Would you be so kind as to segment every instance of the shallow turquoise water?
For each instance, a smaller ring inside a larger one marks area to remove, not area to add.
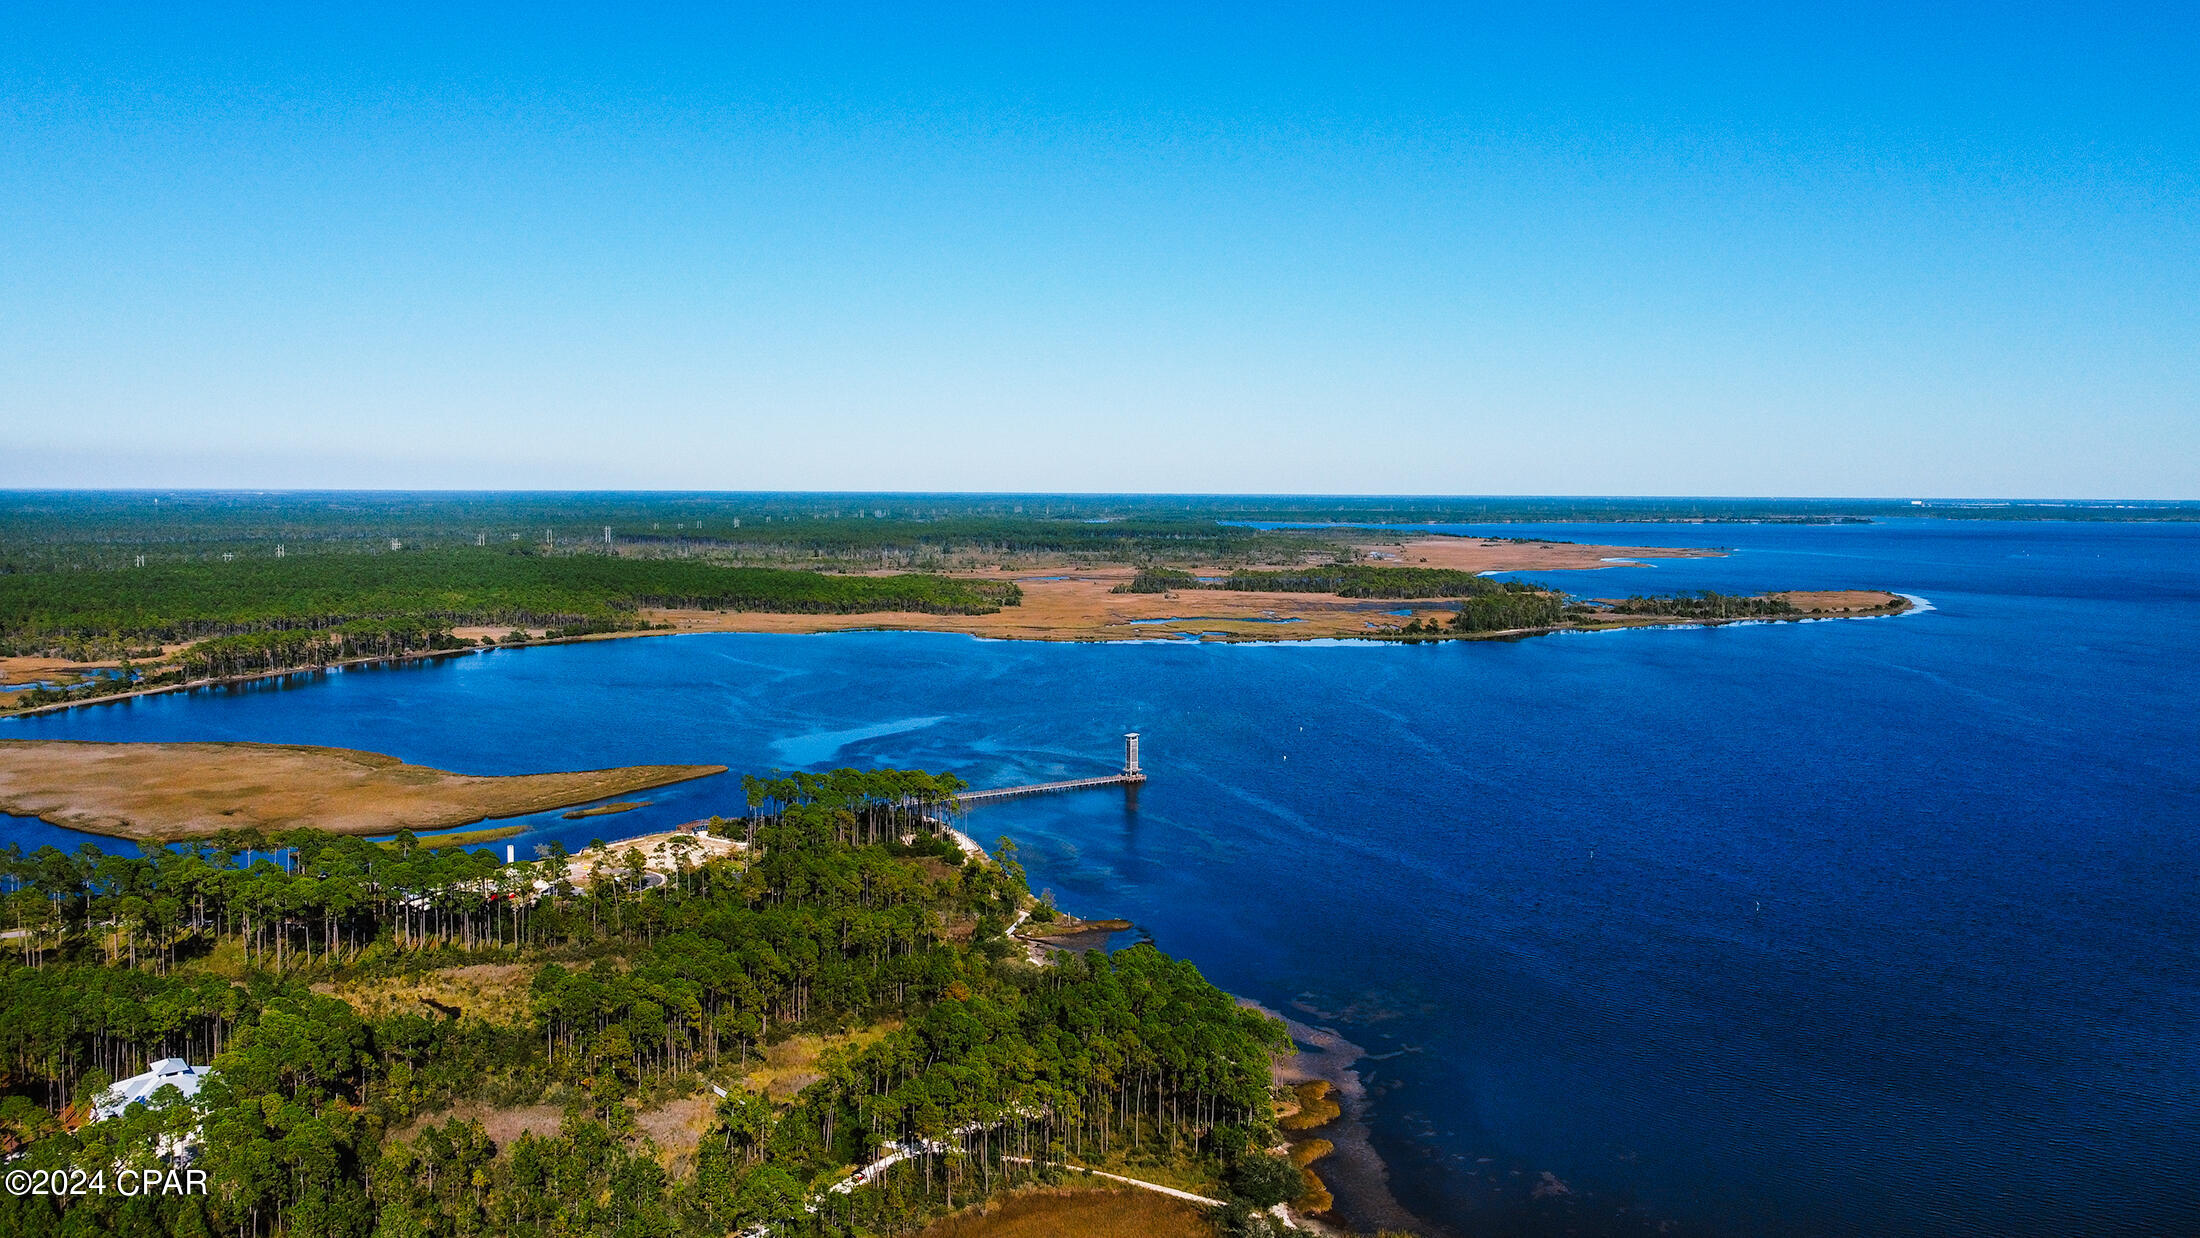
[[[2200,1233],[2200,727],[2191,708],[2200,684],[2200,527],[1904,521],[1868,526],[1494,526],[1497,535],[1737,548],[1732,557],[1539,576],[1593,596],[1693,588],[1884,587],[1927,597],[1935,609],[1894,619],[1626,632],[1475,644],[1013,644],[931,634],[679,637],[538,648],[133,701],[4,723],[0,734],[60,738],[249,739],[353,745],[476,773],[694,760],[750,769],[892,764],[955,771],[980,787],[1105,773],[1136,728],[1152,780],[1133,801],[1104,791],[973,809],[972,834],[1015,836],[1033,876],[1074,912],[1124,916],[1227,988],[1335,1028],[1371,1050],[1372,1126],[1408,1205],[1463,1232],[1799,1234]],[[739,806],[738,786],[722,777],[651,793],[651,809],[572,823],[544,813],[518,843],[629,834]],[[47,826],[15,822],[15,838],[72,840]],[[1571,1193],[1531,1197],[1547,1172]]]

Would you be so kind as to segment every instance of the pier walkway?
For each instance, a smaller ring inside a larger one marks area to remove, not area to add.
[[[1030,795],[1044,794],[1120,785],[1135,785],[1145,782],[1146,776],[1142,773],[1119,773],[1105,776],[966,792],[956,797],[959,805],[966,807],[973,804]]]
[[[966,792],[956,797],[958,807],[1025,796],[1116,786],[1135,786],[1147,780],[1139,761],[1139,735],[1134,732],[1125,735],[1124,764],[1120,772],[1104,776],[981,790]]]

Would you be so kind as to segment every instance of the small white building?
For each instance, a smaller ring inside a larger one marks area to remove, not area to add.
[[[209,1071],[194,1067],[181,1057],[156,1060],[147,1072],[119,1081],[100,1095],[93,1112],[92,1121],[100,1121],[120,1115],[133,1104],[148,1102],[164,1087],[175,1087],[187,1101],[195,1096]]]

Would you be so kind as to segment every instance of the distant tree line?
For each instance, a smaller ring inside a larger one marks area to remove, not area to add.
[[[1037,556],[1104,562],[1183,558],[1215,562],[1253,562],[1292,552],[1325,533],[1280,533],[1223,522],[1247,513],[1206,500],[1143,496],[1096,500],[1079,496],[1038,496],[1016,499],[947,495],[640,495],[588,494],[388,495],[51,492],[0,495],[0,572],[88,569],[133,565],[142,553],[150,563],[271,557],[278,545],[290,556],[387,553],[393,540],[405,551],[528,547],[560,556],[697,556],[745,562],[920,568],[950,562]]]
[[[1111,592],[1135,594],[1158,594],[1203,587],[1197,575],[1185,570],[1148,566],[1137,571],[1131,580],[1115,587]]]
[[[178,657],[177,666],[185,679],[261,674],[296,668],[322,667],[351,658],[397,656],[422,651],[463,647],[445,624],[424,620],[361,620],[326,629],[283,629],[243,633],[213,638],[191,646]]]
[[[770,557],[820,557],[878,564],[881,551],[901,560],[956,553],[1042,553],[1138,562],[1181,554],[1210,562],[1283,561],[1258,556],[1316,539],[1353,537],[1351,528],[1298,530],[1279,536],[1252,523],[1425,525],[1539,522],[1845,523],[1892,517],[2003,520],[2200,520],[2200,503],[2055,503],[1818,499],[1785,500],[1491,497],[865,494],[859,493],[282,493],[95,491],[0,492],[0,571],[83,568],[206,554],[266,555],[281,543],[294,555],[379,549],[398,539],[407,549],[526,543],[576,550],[601,545],[605,526],[617,545],[712,546]]]
[[[644,606],[792,613],[859,613],[889,611],[977,614],[1019,604],[1022,592],[1013,582],[959,579],[925,574],[866,576],[783,569],[727,567],[697,560],[561,556],[482,549],[164,563],[141,568],[0,574],[0,640],[15,652],[43,652],[264,632],[325,632],[363,623],[549,626],[571,631],[635,625],[635,611]]]
[[[1760,596],[1733,596],[1705,590],[1696,593],[1667,596],[1636,596],[1610,604],[1609,609],[1614,614],[1645,616],[1669,616],[1694,619],[1720,619],[1789,616],[1802,613],[1785,599]]]

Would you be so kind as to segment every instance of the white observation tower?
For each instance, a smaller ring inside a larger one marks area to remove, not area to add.
[[[1139,733],[1131,732],[1124,735],[1124,761],[1123,774],[1128,777],[1141,775],[1139,756]]]

